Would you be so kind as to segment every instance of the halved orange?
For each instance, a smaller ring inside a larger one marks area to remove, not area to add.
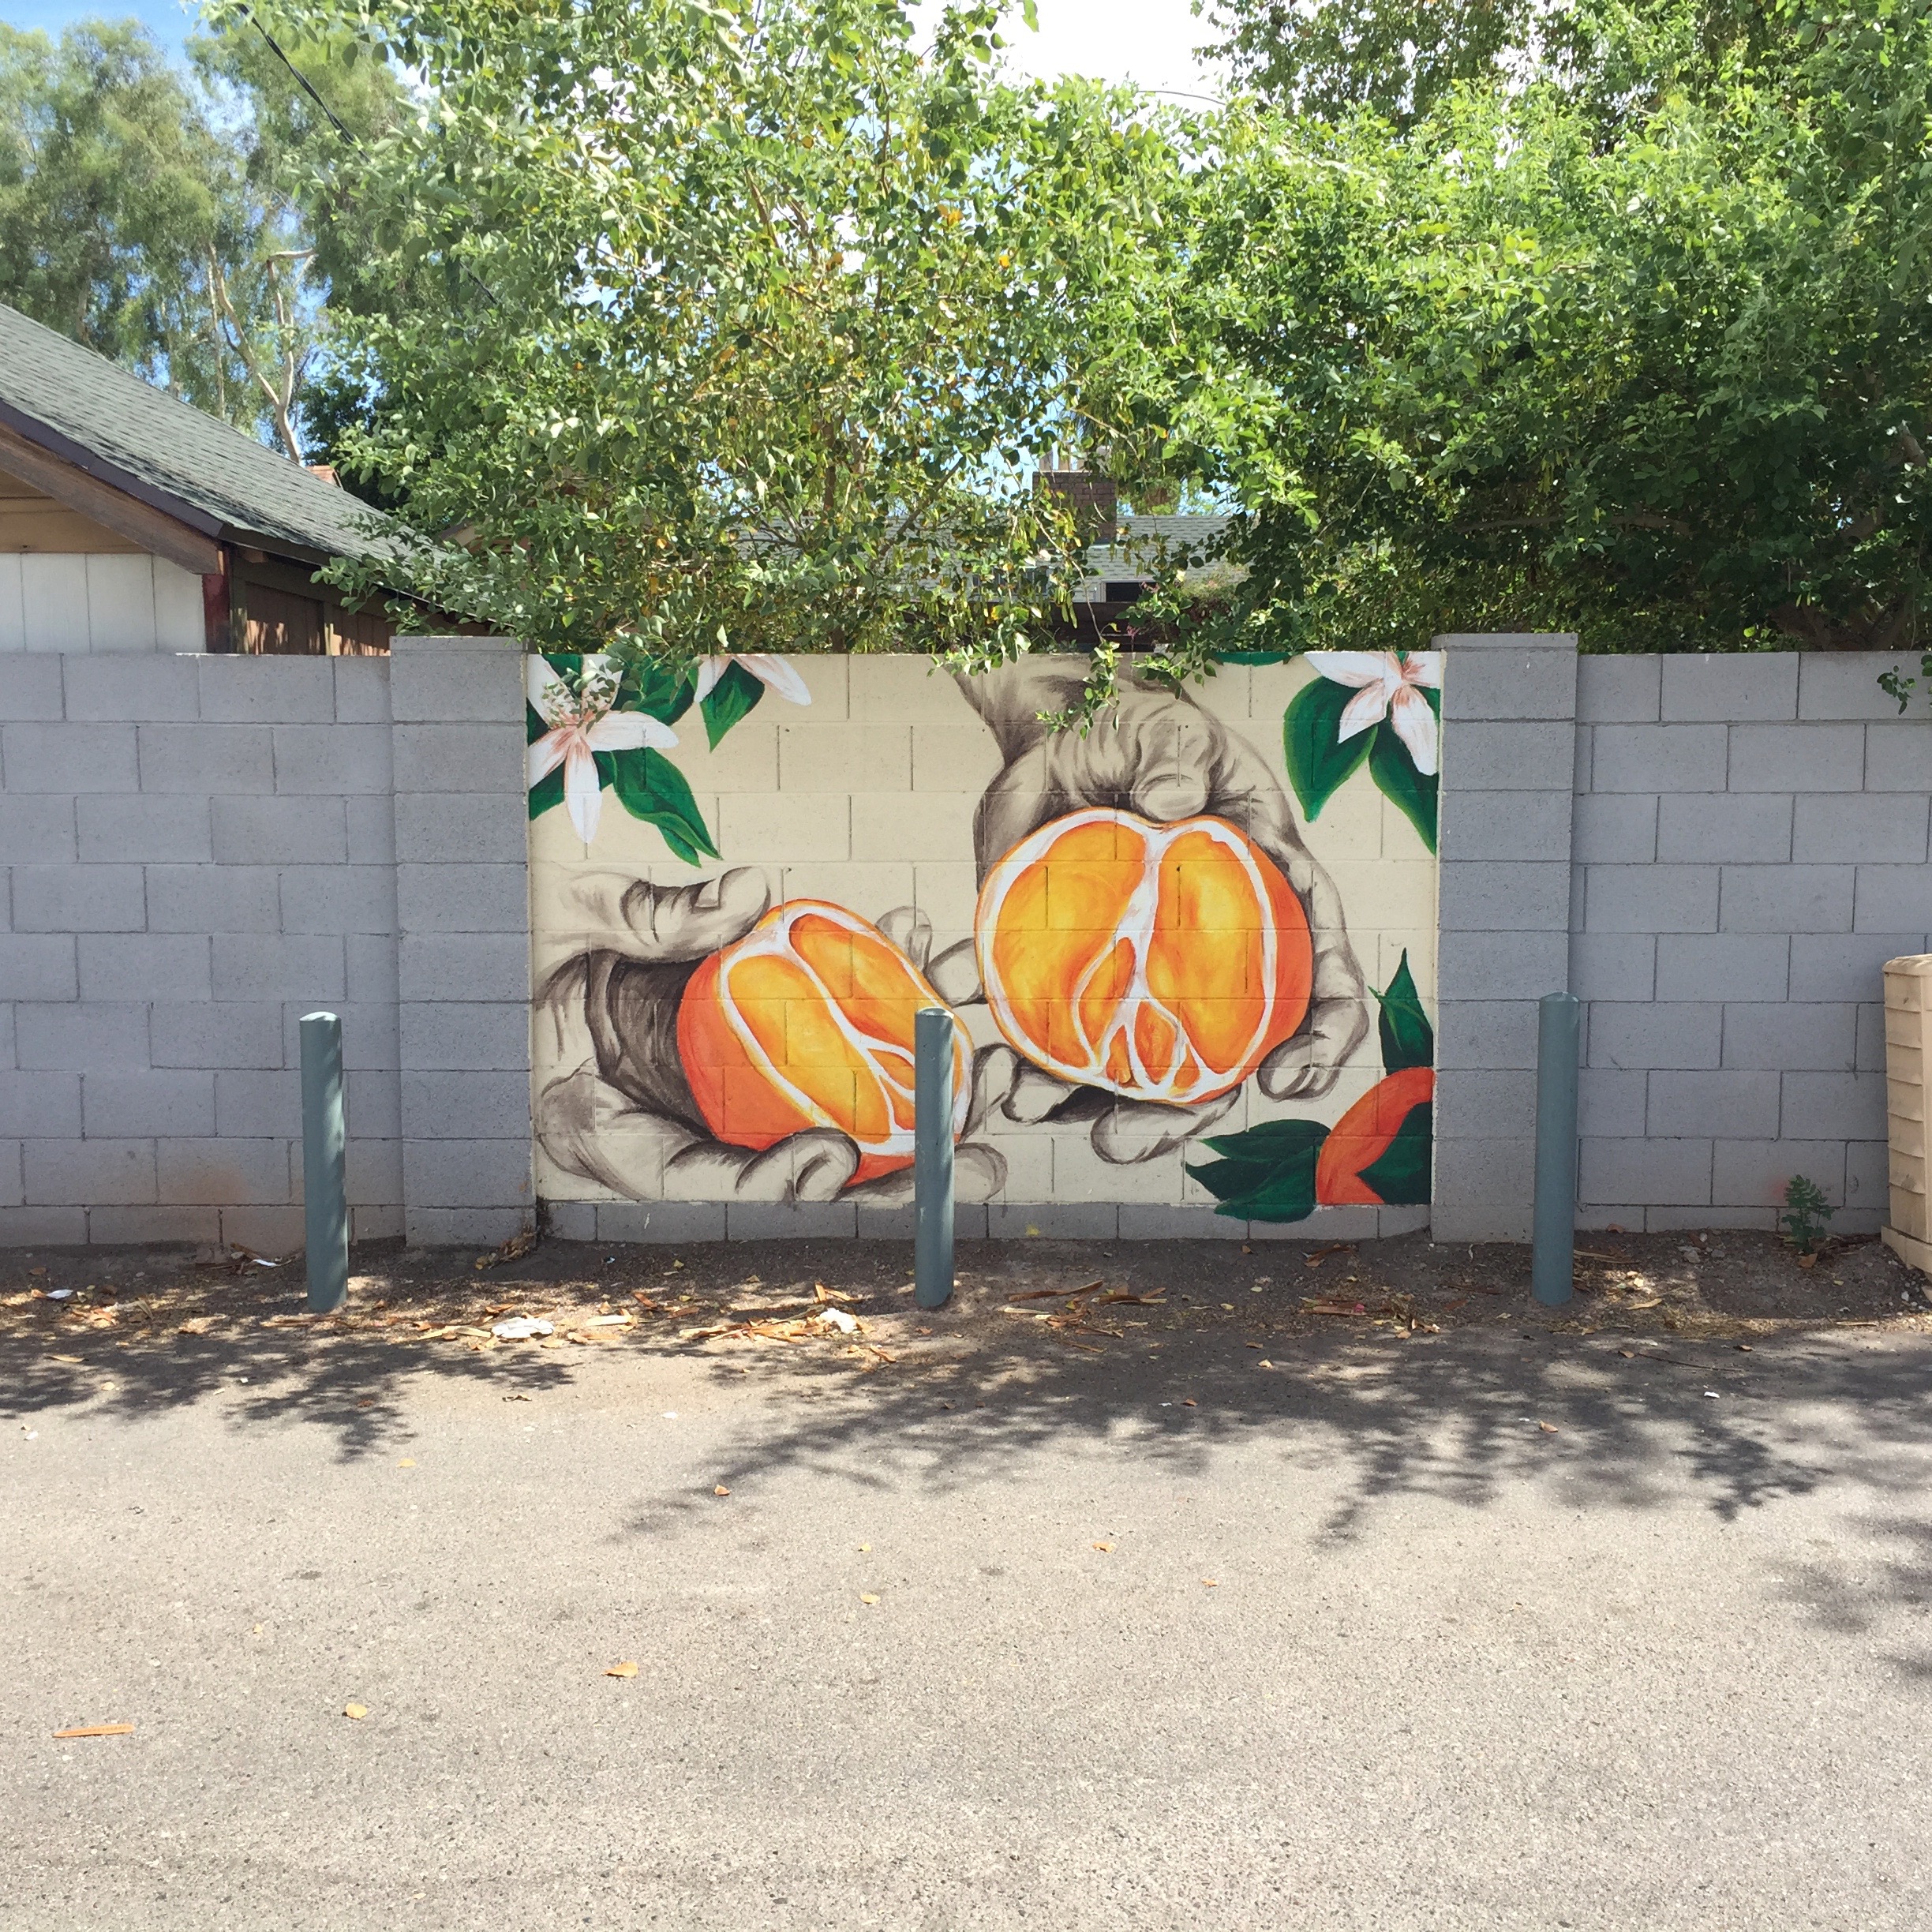
[[[1125,811],[1093,807],[1050,822],[1023,840],[990,868],[979,893],[974,931],[983,986],[996,1024],[1018,1052],[1060,1078],[1137,1099],[1189,1106],[1235,1088],[1301,1025],[1309,1006],[1313,953],[1305,911],[1279,867],[1235,825],[1205,815],[1160,826]]]
[[[913,1157],[915,1017],[919,1008],[944,1004],[905,956],[871,923],[837,904],[803,898],[777,905],[742,938],[706,959],[685,987],[676,1029],[680,1058],[698,1107],[716,1136],[731,1144],[762,1150],[804,1129],[830,1126],[852,1136],[862,1152],[855,1180],[867,1180],[909,1165]],[[970,1046],[955,1017],[953,1137],[962,1133],[970,1100]]]

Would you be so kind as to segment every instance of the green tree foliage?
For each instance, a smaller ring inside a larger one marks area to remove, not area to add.
[[[189,67],[172,66],[142,25],[133,21],[73,26],[57,41],[0,25],[0,297],[214,414],[268,436],[293,457],[304,455],[304,399],[326,337],[325,298],[353,294],[364,249],[346,176],[349,145],[257,34],[246,28],[190,41]],[[354,136],[378,139],[402,110],[406,95],[393,71],[378,62],[354,67],[323,43],[289,50]]]
[[[440,302],[399,298],[341,320],[376,413],[343,434],[353,461],[399,497],[421,539],[407,558],[408,587],[432,606],[472,612],[531,643],[559,651],[614,648],[680,662],[701,651],[927,647],[987,660],[1045,637],[1045,616],[1077,571],[1073,519],[1025,479],[1049,442],[1080,437],[1077,388],[1088,333],[1118,315],[1174,165],[1160,126],[1088,86],[1022,92],[996,83],[993,7],[951,11],[924,50],[896,0],[526,0],[319,1],[275,17],[310,34],[347,33],[419,77],[433,105],[421,120],[362,151],[359,189],[370,232],[384,238],[366,276],[399,292],[439,282]]]
[[[1932,0],[1849,9],[1788,0],[1756,47],[1740,40],[1710,56],[1702,23],[1604,17],[1620,39],[1597,69],[1670,77],[1610,121],[1573,73],[1510,88],[1452,86],[1405,130],[1368,107],[1319,119],[1241,103],[1209,129],[1214,161],[1191,174],[1182,241],[1143,284],[1140,343],[1173,342],[1174,354],[1120,350],[1095,388],[1139,445],[1241,506],[1229,550],[1250,574],[1174,655],[1183,670],[1215,646],[1417,645],[1440,629],[1578,629],[1589,649],[1896,646],[1922,630],[1932,514],[1924,450],[1932,417],[1932,313],[1926,269],[1932,224]]]

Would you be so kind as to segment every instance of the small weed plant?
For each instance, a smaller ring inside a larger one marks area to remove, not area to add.
[[[1833,1211],[1818,1184],[1803,1175],[1795,1175],[1789,1181],[1784,1193],[1787,1211],[1779,1217],[1779,1224],[1801,1257],[1813,1257],[1826,1234]]]

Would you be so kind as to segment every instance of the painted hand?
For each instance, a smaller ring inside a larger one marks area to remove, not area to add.
[[[1048,731],[1039,717],[1076,702],[1082,669],[1064,661],[1023,661],[995,672],[958,680],[966,697],[994,734],[1006,764],[983,797],[975,821],[975,850],[980,874],[1039,826],[1086,807],[1124,808],[1161,824],[1202,814],[1226,818],[1243,829],[1279,865],[1307,911],[1315,950],[1309,1011],[1301,1027],[1263,1061],[1256,1078],[1272,1099],[1309,1099],[1327,1091],[1369,1025],[1364,980],[1347,936],[1339,893],[1305,846],[1281,783],[1265,760],[1188,697],[1149,686],[1129,686],[1116,708],[1087,732]],[[1103,1105],[1088,1090],[1078,1090],[1099,1112],[1091,1135],[1097,1152],[1116,1162],[1151,1158],[1200,1133],[1233,1103],[1234,1095],[1191,1110],[1117,1099]],[[1001,1106],[1008,1118],[1031,1122],[1069,1110],[1070,1091],[1061,1081],[1026,1064]]]
[[[910,1170],[852,1186],[860,1150],[847,1135],[831,1128],[807,1129],[761,1151],[718,1141],[697,1109],[677,1054],[676,1017],[685,986],[702,958],[748,932],[769,907],[769,886],[759,871],[742,867],[689,886],[667,889],[621,874],[589,874],[572,884],[571,933],[539,943],[537,1026],[555,1029],[549,1062],[571,1069],[547,1083],[535,1099],[537,1138],[558,1166],[635,1200],[822,1202],[841,1197],[886,1206],[912,1199]],[[956,1190],[960,1200],[983,1200],[1004,1183],[1004,1163],[991,1148],[961,1145],[956,1154]],[[930,949],[930,932],[909,912],[889,915],[882,929],[921,967]]]

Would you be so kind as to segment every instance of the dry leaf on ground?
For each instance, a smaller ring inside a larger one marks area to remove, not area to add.
[[[608,1677],[625,1679],[634,1678],[638,1673],[638,1665],[635,1661],[623,1661],[606,1668],[604,1674]]]
[[[881,1601],[877,1594],[862,1593],[860,1597],[862,1604],[868,1605],[875,1605]]]
[[[1094,1550],[1104,1553],[1111,1553],[1114,1546],[1110,1542],[1095,1541],[1091,1546]]]
[[[73,1727],[55,1731],[52,1735],[56,1739],[68,1739],[133,1734],[136,1727],[131,1724],[106,1724]]]
[[[714,1486],[713,1495],[719,1497],[728,1497],[732,1492],[728,1487],[721,1484]]]
[[[358,1703],[351,1702],[344,1705],[343,1716],[352,1720],[361,1720],[369,1715],[367,1707]]]

